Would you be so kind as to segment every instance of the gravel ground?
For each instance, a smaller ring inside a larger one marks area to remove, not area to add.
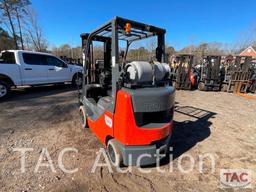
[[[99,149],[103,147],[89,129],[81,130],[78,114],[76,91],[67,85],[55,87],[51,86],[19,89],[14,91],[12,98],[0,104],[0,191],[133,191],[182,191],[225,191],[220,186],[220,169],[232,168],[237,169],[250,169],[255,176],[256,164],[256,96],[248,98],[232,94],[217,92],[183,91],[176,91],[175,127],[172,140],[173,151],[172,153],[174,160],[170,162],[163,162],[160,168],[164,172],[160,172],[153,166],[142,168],[143,172],[150,171],[150,173],[142,173],[139,168],[134,167],[127,173],[118,173],[115,169],[111,173],[107,167],[98,167],[94,173],[91,171],[96,158],[99,153]],[[77,149],[78,153],[72,152],[65,153],[63,163],[66,169],[79,169],[74,173],[65,173],[60,167],[58,160],[59,155],[65,147],[71,147]],[[33,151],[26,152],[25,159],[26,164],[25,173],[21,173],[20,152],[15,152],[15,148],[32,148]],[[42,163],[49,165],[51,159],[53,163],[52,167],[40,167],[36,172],[36,166],[43,152],[48,152],[50,159],[45,154]],[[202,174],[199,170],[200,164],[200,156],[208,154],[215,159],[213,168],[209,157],[205,160]],[[188,155],[194,158],[194,166],[191,168],[191,160]],[[181,173],[181,167],[185,170],[192,169],[187,173]],[[240,191],[253,191],[253,189],[244,189]],[[253,184],[255,192],[255,178]],[[234,191],[233,188],[226,191]],[[103,164],[105,159],[101,158]]]

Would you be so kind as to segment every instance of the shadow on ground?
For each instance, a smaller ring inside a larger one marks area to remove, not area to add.
[[[61,122],[69,121],[73,116],[73,111],[78,110],[77,103],[77,94],[72,86],[68,84],[61,85],[51,85],[36,87],[25,87],[17,89],[14,89],[10,98],[8,98],[0,103],[0,134],[1,136],[6,133],[11,132],[33,130],[47,128],[51,126],[56,126]]]
[[[202,109],[193,107],[191,106],[176,106],[175,111],[175,112],[189,117],[189,119],[194,119],[192,120],[188,120],[181,122],[174,121],[174,128],[172,138],[171,145],[173,148],[173,159],[177,158],[197,144],[197,143],[202,141],[209,137],[211,133],[210,127],[212,124],[209,120],[215,117],[216,113]]]
[[[4,101],[2,102],[11,101],[15,101],[31,99],[54,95],[65,92],[75,90],[75,88],[70,84],[60,84],[58,85],[47,85],[43,86],[27,87],[15,89],[13,89],[10,97]]]
[[[174,121],[174,127],[172,135],[172,138],[170,142],[170,146],[174,148],[172,152],[170,152],[173,157],[173,160],[177,158],[194,147],[197,143],[202,141],[206,139],[210,136],[211,132],[210,127],[212,124],[209,120],[215,117],[216,113],[202,109],[190,106],[182,106],[176,105],[179,103],[176,103],[175,111],[176,115],[178,113],[187,116],[187,119],[194,119],[192,120],[188,120],[180,122],[176,121]],[[169,158],[165,158],[161,163],[162,166],[170,163],[170,159]]]

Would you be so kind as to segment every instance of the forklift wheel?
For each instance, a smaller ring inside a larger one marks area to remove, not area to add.
[[[172,85],[175,89],[178,89],[177,83],[175,82],[173,82]]]
[[[85,106],[80,106],[79,110],[80,118],[80,119],[82,126],[83,129],[87,128],[87,120],[86,111],[84,107]]]
[[[221,91],[223,92],[227,92],[228,88],[228,85],[227,84],[223,84],[221,87]]]
[[[188,85],[188,90],[192,90],[192,83],[190,81]]]
[[[198,86],[198,89],[201,91],[205,91],[205,84],[201,82],[200,82]]]
[[[111,139],[108,143],[107,146],[107,152],[110,160],[112,164],[116,167],[121,167],[123,163],[123,157],[118,143],[115,139]]]

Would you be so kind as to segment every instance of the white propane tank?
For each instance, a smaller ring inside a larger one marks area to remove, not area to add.
[[[169,76],[170,72],[170,66],[168,64],[164,63],[156,63],[155,62],[154,67],[155,80],[158,81],[165,80],[163,79],[167,76]]]
[[[168,64],[164,63],[160,63],[158,62],[153,65],[148,62],[140,61],[134,61],[126,65],[126,71],[129,79],[133,81],[133,82],[140,83],[152,82],[153,80],[153,76],[155,76],[155,80],[158,81],[164,80],[165,77],[169,76],[170,72],[170,68]]]
[[[141,83],[150,82],[153,80],[153,69],[152,65],[148,62],[140,61],[134,61],[128,64],[127,63],[126,71],[129,78],[131,80],[137,83]]]

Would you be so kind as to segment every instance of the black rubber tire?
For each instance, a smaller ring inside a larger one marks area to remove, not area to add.
[[[108,141],[107,148],[107,153],[110,161],[113,166],[118,167],[122,167],[123,165],[123,157],[120,147],[118,143],[115,139],[112,139]]]
[[[80,121],[82,125],[82,129],[84,129],[88,128],[87,122],[87,118],[86,111],[84,107],[84,106],[81,105],[79,108]]]
[[[247,93],[247,85],[242,85],[240,89],[240,93]]]
[[[222,84],[221,87],[221,91],[223,92],[227,92],[228,86],[228,84]]]
[[[192,90],[192,83],[190,82],[189,81],[188,90]]]
[[[201,91],[205,91],[205,84],[201,82],[198,84],[198,89]]]
[[[9,84],[5,82],[0,80],[0,101],[6,99],[10,96],[11,90],[11,88]]]
[[[81,88],[82,87],[83,79],[83,75],[81,73],[77,73],[73,76],[72,81],[72,85],[77,88],[77,87]]]

